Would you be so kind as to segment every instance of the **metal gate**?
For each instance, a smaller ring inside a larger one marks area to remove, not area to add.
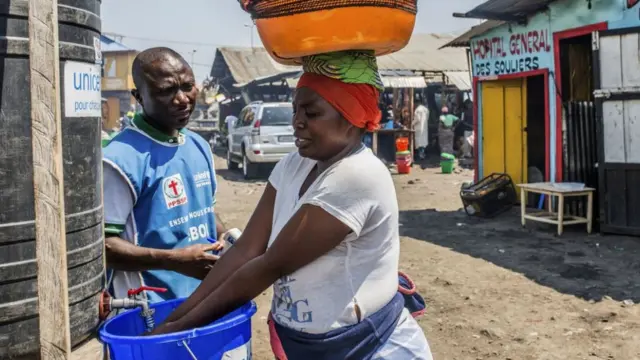
[[[598,120],[599,134],[598,164],[601,232],[635,235],[640,235],[640,56],[640,27],[623,29],[602,31],[593,33],[594,69],[596,107]]]

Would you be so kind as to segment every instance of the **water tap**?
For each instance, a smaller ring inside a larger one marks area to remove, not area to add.
[[[144,291],[150,291],[163,293],[168,290],[165,288],[160,288],[143,286],[139,288],[128,290],[127,298],[119,299],[112,298],[107,291],[104,291],[100,299],[100,306],[99,311],[101,320],[105,320],[111,311],[118,309],[128,309],[141,308],[141,317],[143,317],[147,331],[152,331],[156,325],[153,316],[155,311],[149,307],[148,301],[137,297]]]

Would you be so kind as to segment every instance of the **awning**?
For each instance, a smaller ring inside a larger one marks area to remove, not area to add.
[[[222,105],[226,105],[238,100],[242,99],[242,97],[240,96],[234,96],[236,97],[227,98],[219,102]]]
[[[295,77],[297,78],[289,78],[285,79],[290,89],[295,89],[297,86],[298,80],[299,82],[299,77]]]
[[[257,78],[245,83],[236,84],[232,85],[237,88],[243,88],[251,84],[259,85],[263,83],[267,83],[283,79],[284,78],[289,78],[298,76],[302,73],[298,70],[291,71],[275,74],[261,77]]]
[[[423,76],[382,76],[382,81],[385,88],[423,88],[427,87],[426,81]]]
[[[545,10],[549,4],[556,0],[489,0],[464,13],[453,13],[454,17],[505,21],[522,22],[526,21],[527,17],[541,11]]]
[[[506,23],[503,21],[489,20],[473,27],[469,30],[464,33],[453,40],[442,46],[440,49],[448,47],[470,47],[470,40],[474,37],[479,36],[501,25]]]
[[[471,84],[470,72],[459,71],[457,72],[444,72],[444,74],[447,78],[449,84],[455,85],[458,89],[462,91],[466,91],[471,90],[472,87]]]
[[[427,87],[424,77],[420,76],[388,76],[382,75],[381,77],[385,88],[423,88]],[[296,88],[299,78],[287,78],[286,80],[290,88]]]

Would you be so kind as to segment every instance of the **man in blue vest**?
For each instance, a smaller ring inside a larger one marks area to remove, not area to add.
[[[109,289],[116,298],[125,298],[128,289],[146,286],[167,288],[167,293],[147,292],[146,296],[152,302],[187,297],[195,290],[218,257],[210,252],[221,248],[219,240],[226,231],[214,212],[216,180],[211,149],[204,139],[185,128],[194,109],[197,93],[194,75],[188,63],[176,52],[167,48],[152,48],[139,53],[133,63],[132,73],[136,89],[131,92],[144,111],[135,115],[131,126],[124,129],[104,148],[104,203],[107,265],[109,272]]]

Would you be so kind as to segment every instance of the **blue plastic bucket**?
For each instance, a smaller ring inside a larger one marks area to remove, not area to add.
[[[132,310],[116,316],[104,323],[99,332],[101,341],[107,345],[111,360],[161,360],[165,359],[178,360],[219,360],[223,359],[236,360],[251,360],[251,317],[255,314],[257,309],[254,302],[250,302],[211,324],[207,326],[187,331],[156,336],[139,336],[145,332],[144,322],[139,309]],[[157,326],[166,319],[185,299],[178,299],[155,304],[151,306],[155,311],[154,318]]]

